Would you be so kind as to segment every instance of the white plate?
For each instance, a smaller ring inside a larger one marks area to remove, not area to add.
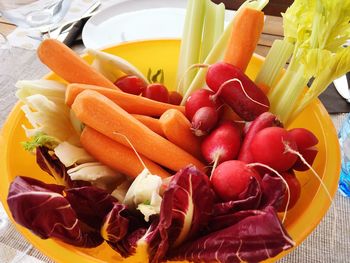
[[[87,21],[83,29],[82,36],[84,45],[88,48],[99,49],[111,45],[127,41],[162,38],[180,38],[182,34],[185,12],[187,0],[130,0],[117,3],[104,9]],[[226,21],[232,17],[232,12],[226,12]]]

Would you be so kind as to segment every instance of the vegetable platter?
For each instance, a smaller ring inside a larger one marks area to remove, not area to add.
[[[293,250],[315,229],[330,207],[337,188],[340,168],[340,150],[335,129],[329,116],[317,97],[332,80],[350,69],[350,49],[342,46],[349,34],[349,4],[336,1],[296,1],[283,15],[285,38],[275,42],[266,58],[253,54],[262,30],[264,21],[263,9],[269,1],[263,0],[245,2],[228,25],[224,28],[224,6],[201,0],[188,0],[183,39],[129,42],[101,50],[89,49],[82,59],[61,43],[53,39],[45,40],[38,49],[38,58],[54,72],[39,80],[21,80],[16,83],[19,101],[10,114],[0,137],[1,201],[21,233],[34,245],[57,262],[119,262],[154,262],[177,261],[202,262],[273,262]]]

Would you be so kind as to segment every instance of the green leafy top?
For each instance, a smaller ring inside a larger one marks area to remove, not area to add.
[[[28,141],[22,143],[23,148],[27,151],[33,152],[37,147],[44,146],[50,149],[54,149],[59,143],[59,141],[55,138],[52,136],[46,135],[45,133],[39,132]]]

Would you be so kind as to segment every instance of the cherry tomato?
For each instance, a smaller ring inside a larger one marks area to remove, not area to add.
[[[166,103],[170,102],[169,101],[169,93],[167,89],[163,84],[157,83],[153,83],[151,84],[150,84],[143,90],[142,95],[143,96],[150,99]]]
[[[138,95],[142,93],[142,92],[146,87],[146,85],[144,81],[138,77],[136,76],[126,75],[128,76],[124,76],[118,79],[114,84],[123,91],[131,94]]]
[[[283,172],[282,175],[283,177],[286,181],[289,187],[290,191],[290,199],[288,207],[288,210],[294,207],[300,196],[301,190],[301,186],[299,181],[292,171],[290,172]],[[285,196],[281,205],[278,210],[278,212],[282,212],[284,211],[287,204],[288,195],[286,189]]]
[[[183,98],[181,94],[175,91],[171,91],[169,94],[169,103],[175,105],[180,105]]]

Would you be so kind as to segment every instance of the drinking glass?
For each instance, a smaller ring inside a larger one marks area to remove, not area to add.
[[[39,27],[38,26],[54,24],[58,22],[63,18],[67,11],[71,3],[71,0],[0,0],[0,13],[7,19],[18,26],[29,28]]]

